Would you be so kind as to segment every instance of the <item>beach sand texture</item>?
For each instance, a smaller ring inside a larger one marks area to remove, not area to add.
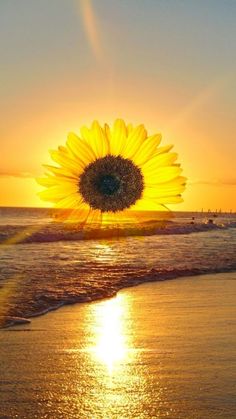
[[[121,291],[116,297],[110,299],[64,307],[39,318],[32,319],[32,323],[1,330],[0,335],[1,383],[0,402],[0,418],[84,418],[88,419],[105,418],[202,418],[236,418],[236,412],[236,319],[236,273],[227,274],[206,275],[153,283],[148,283]]]

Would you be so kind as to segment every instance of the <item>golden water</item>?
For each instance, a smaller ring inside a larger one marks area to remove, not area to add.
[[[91,303],[64,307],[58,311],[33,320],[30,325],[24,325],[0,331],[1,386],[0,399],[0,417],[9,418],[121,418],[202,418],[236,418],[235,385],[236,361],[235,347],[236,341],[236,324],[235,320],[236,308],[236,273],[230,273],[181,279],[152,284],[148,284],[122,291],[114,298]]]

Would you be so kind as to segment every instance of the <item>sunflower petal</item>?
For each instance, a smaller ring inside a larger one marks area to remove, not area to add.
[[[58,164],[70,171],[75,175],[78,175],[82,172],[83,168],[79,160],[76,161],[64,153],[59,150],[50,150],[49,152],[51,156],[52,159]]]
[[[152,158],[144,163],[142,166],[142,170],[143,174],[149,178],[149,180],[152,175],[155,175],[156,170],[161,167],[168,166],[173,166],[173,162],[176,160],[178,156],[177,153],[165,153],[157,155],[156,155]]]
[[[133,158],[134,163],[140,167],[146,162],[157,152],[157,148],[161,141],[161,134],[157,134],[149,137],[145,140]]]
[[[178,195],[184,191],[185,189],[185,185],[183,184],[173,184],[172,186],[171,182],[168,187],[164,182],[164,184],[156,185],[156,187],[145,187],[143,194],[143,198],[159,198]]]
[[[71,184],[78,185],[78,179],[74,178],[70,178],[61,176],[55,176],[47,175],[46,177],[42,177],[36,178],[37,183],[41,185],[42,186],[48,187],[55,186],[63,185],[66,186]]]
[[[154,200],[159,204],[172,204],[181,203],[183,202],[183,198],[179,195],[175,196],[169,196],[156,199]]]
[[[62,185],[58,186],[52,186],[49,188],[45,190],[38,193],[41,199],[46,201],[57,202],[67,196],[71,194],[76,194],[78,191],[77,186],[73,184],[69,184],[66,186]]]
[[[162,211],[166,212],[167,211],[171,211],[164,205],[167,204],[174,204],[183,202],[183,198],[180,196],[171,196],[169,197],[165,197],[158,199],[152,198],[148,198],[148,197],[140,199],[132,208],[134,210],[145,210],[148,208],[149,210],[158,211]]]
[[[166,211],[166,208],[161,204],[157,202],[150,198],[146,198],[144,199],[142,198],[136,202],[131,208],[131,210],[136,211],[146,211],[147,209],[151,211]]]
[[[55,186],[57,182],[57,177],[53,176],[49,176],[45,177],[40,177],[36,178],[37,183],[42,186],[46,187]]]
[[[159,183],[152,179],[148,178],[145,181],[145,191],[147,188],[156,189],[158,188],[158,191],[164,191],[168,189],[174,188],[180,186],[185,186],[187,178],[182,176],[179,176],[167,182],[161,183]]]
[[[183,170],[179,167],[173,166],[165,166],[167,167],[163,167],[157,168],[155,172],[154,172],[151,180],[153,184],[168,182],[174,179],[180,175],[182,171]]]
[[[126,142],[122,155],[125,158],[132,159],[135,155],[142,145],[143,141],[147,138],[147,132],[144,126],[143,125],[139,125],[139,126],[133,129],[128,136],[126,140]]]
[[[79,193],[75,193],[65,197],[60,200],[55,204],[55,208],[60,208],[71,209],[80,208],[84,206],[86,206],[82,197]]]
[[[81,134],[84,139],[90,146],[96,158],[100,158],[103,157],[109,153],[109,142],[107,137],[104,131],[100,125],[97,121],[94,121],[90,130],[86,127],[82,127],[81,130]]]
[[[83,207],[82,204],[80,208],[70,209],[62,208],[64,209],[58,209],[57,213],[55,215],[56,220],[61,222],[76,223],[78,228],[82,229],[86,221],[91,210],[90,211],[89,207]]]
[[[110,145],[111,135],[111,131],[109,125],[105,123],[104,126],[104,132],[107,138],[109,145],[109,154],[110,152]]]
[[[133,129],[133,124],[129,123],[128,125],[127,123],[127,133],[128,135],[132,132],[134,128]]]
[[[86,220],[86,224],[90,225],[90,227],[95,228],[100,228],[102,224],[102,220],[103,216],[102,212],[99,210],[91,210],[88,215],[88,216]]]
[[[44,164],[43,166],[46,170],[46,175],[48,175],[47,171],[48,172],[52,173],[57,177],[63,177],[69,179],[78,179],[78,176],[73,174],[71,171],[66,168],[58,167],[53,166]]]
[[[67,147],[80,162],[80,163],[83,168],[87,166],[89,164],[96,159],[96,156],[89,144],[88,144],[74,133],[70,132],[68,135],[67,140]]]
[[[156,152],[155,155],[159,155],[160,154],[169,152],[174,146],[173,144],[171,144],[161,147],[159,147]]]
[[[121,119],[117,119],[114,123],[113,128],[110,134],[110,154],[116,156],[121,155],[123,151],[126,144],[127,132],[126,126],[123,120]]]
[[[94,121],[92,125],[92,134],[94,138],[94,144],[97,151],[97,155],[98,157],[102,157],[106,156],[109,152],[109,142],[107,137],[103,129],[97,121]]]

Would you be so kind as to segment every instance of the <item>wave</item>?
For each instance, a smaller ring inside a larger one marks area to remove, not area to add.
[[[76,225],[68,225],[57,223],[49,223],[45,225],[31,225],[27,226],[11,225],[0,226],[0,244],[7,244],[40,243],[44,243],[62,241],[73,241],[97,239],[107,239],[120,237],[139,236],[187,234],[230,228],[236,228],[236,222],[234,221],[218,224],[211,222],[201,223],[203,222],[192,222],[184,223],[169,221],[162,222],[153,220],[136,224],[137,225],[132,224],[118,225],[120,226],[109,225],[103,228],[96,228],[96,226],[92,226],[85,228],[82,230]]]
[[[236,264],[235,262],[226,267],[211,268],[177,269],[162,269],[157,270],[153,268],[138,275],[134,273],[128,275],[124,277],[119,281],[108,287],[100,289],[91,289],[86,292],[71,295],[71,293],[63,292],[58,299],[46,294],[42,295],[41,297],[31,301],[30,310],[21,306],[21,311],[25,315],[20,315],[17,311],[17,307],[14,308],[15,313],[10,313],[2,318],[0,316],[0,328],[6,328],[14,325],[28,323],[30,322],[30,318],[42,315],[66,305],[89,302],[114,297],[118,291],[124,288],[133,287],[143,283],[170,280],[186,277],[209,274],[226,273],[236,271]]]

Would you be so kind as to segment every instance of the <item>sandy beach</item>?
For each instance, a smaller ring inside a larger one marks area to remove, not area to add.
[[[113,298],[96,302],[67,306],[43,316],[32,319],[30,324],[21,325],[0,331],[1,386],[0,399],[0,418],[6,418],[155,418],[236,418],[235,385],[236,363],[235,345],[236,341],[235,301],[236,293],[236,273],[207,275],[146,284],[123,290]]]

